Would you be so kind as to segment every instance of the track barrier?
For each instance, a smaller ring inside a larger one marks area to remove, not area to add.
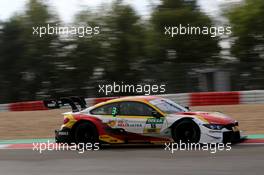
[[[264,90],[253,90],[249,91],[241,91],[219,92],[204,92],[186,93],[170,94],[158,95],[162,97],[168,98],[184,106],[194,106],[217,105],[225,105],[248,104],[264,104]],[[30,111],[45,110],[49,110],[45,106],[43,101],[29,101],[27,102],[20,102],[5,104],[0,104],[0,112],[15,111]],[[96,104],[102,102],[113,99],[119,97],[104,97],[102,98],[87,98],[85,99],[87,106],[91,106]]]

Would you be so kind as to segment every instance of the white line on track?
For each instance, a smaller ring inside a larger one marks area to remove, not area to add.
[[[0,143],[0,149],[8,149],[6,148],[10,145],[9,144],[5,144],[1,145]]]

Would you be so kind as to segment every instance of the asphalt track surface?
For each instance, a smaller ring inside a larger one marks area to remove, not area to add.
[[[264,145],[233,145],[231,151],[224,151],[213,154],[208,151],[178,151],[173,154],[170,152],[164,150],[164,146],[129,146],[107,147],[102,150],[96,151],[86,151],[85,153],[81,154],[75,151],[48,151],[41,154],[32,150],[0,150],[0,175],[43,175],[41,174],[57,175],[61,174],[66,175],[133,175],[137,174],[152,175],[177,174],[179,175],[192,174],[215,175],[225,174],[240,175],[258,175],[263,174],[264,166]]]

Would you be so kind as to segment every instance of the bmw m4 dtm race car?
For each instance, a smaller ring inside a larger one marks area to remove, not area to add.
[[[168,99],[156,96],[133,96],[109,100],[87,108],[84,100],[76,97],[74,98],[62,99],[59,101],[45,101],[46,106],[53,109],[68,102],[72,108],[72,112],[68,112],[64,113],[64,122],[60,129],[55,131],[55,138],[57,143],[101,143],[114,144],[137,143],[157,143],[174,142],[195,143],[219,143],[238,142],[240,139],[240,132],[238,128],[238,122],[231,118],[219,112],[207,112],[191,111],[187,108],[180,105]],[[57,104],[53,107],[49,104]],[[76,104],[82,108],[79,110]]]

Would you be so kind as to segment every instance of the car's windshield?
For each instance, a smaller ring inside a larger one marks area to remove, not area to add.
[[[166,99],[160,98],[162,99],[158,99],[152,100],[149,102],[158,108],[162,111],[169,114],[180,112],[187,112],[188,110],[187,108],[183,107],[168,99]]]

